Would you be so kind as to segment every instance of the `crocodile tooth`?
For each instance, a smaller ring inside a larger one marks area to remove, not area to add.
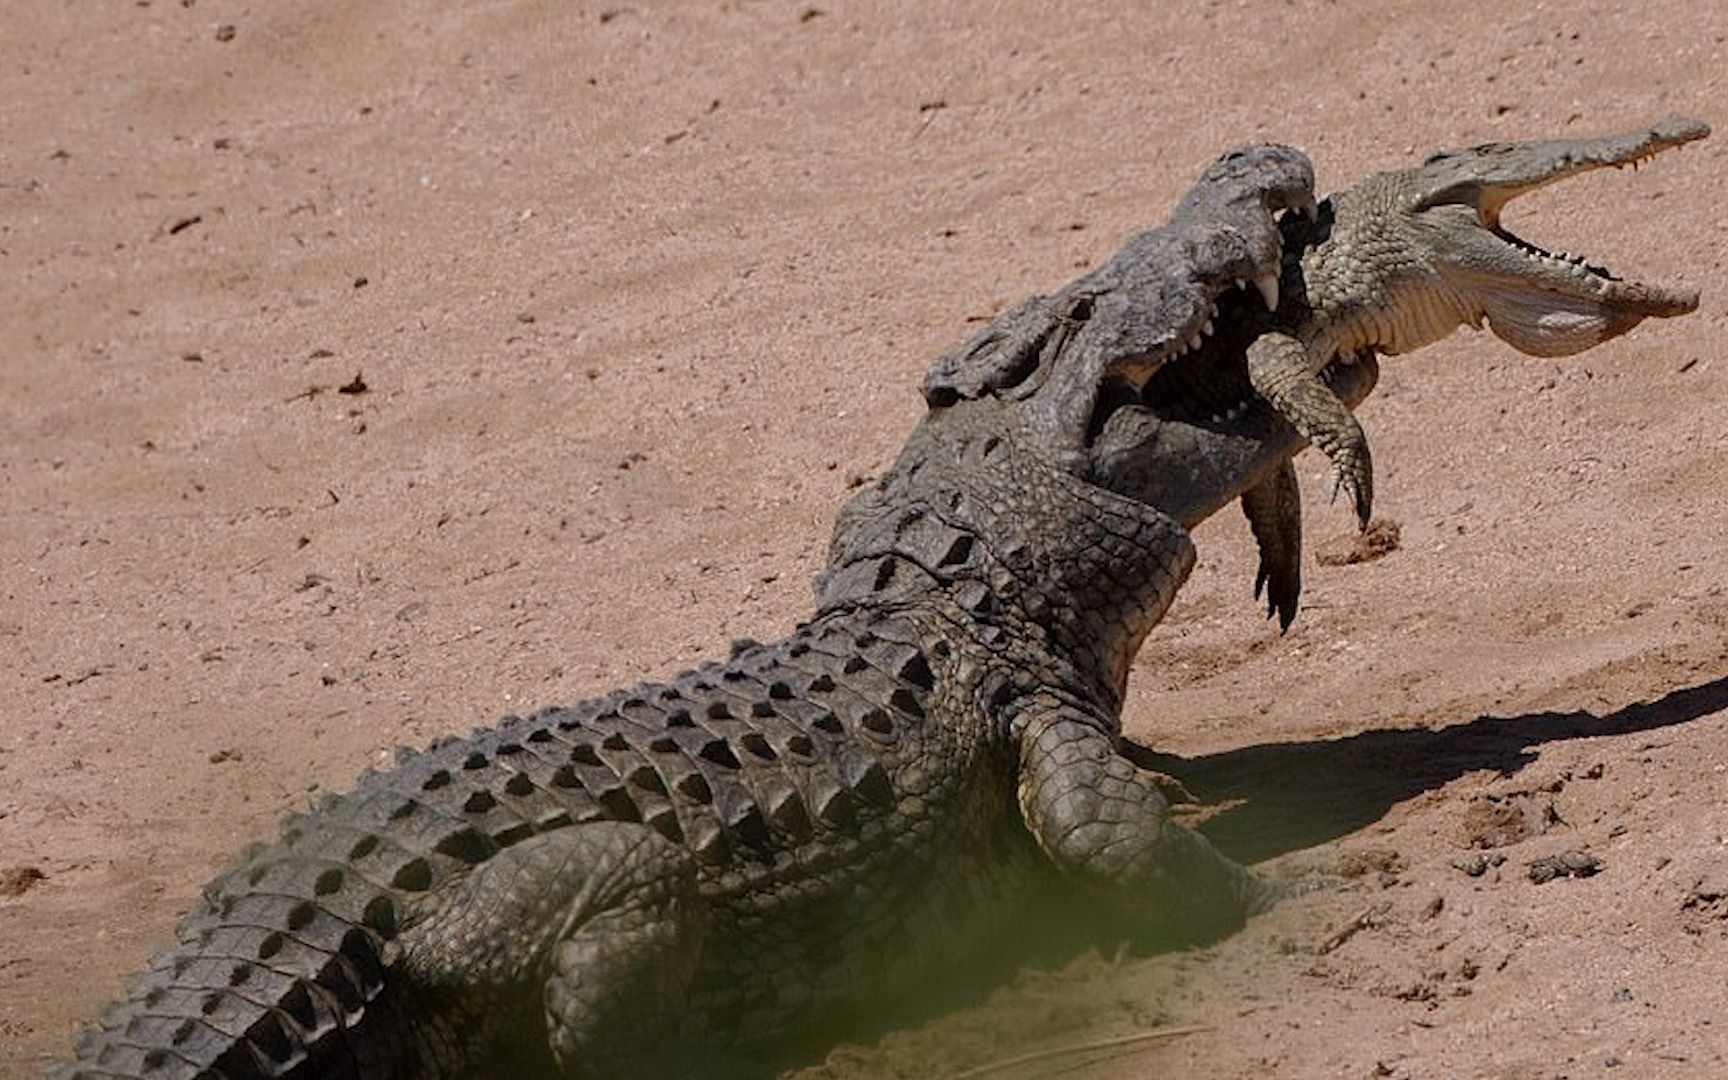
[[[1209,423],[1216,425],[1224,422],[1224,418],[1222,414],[1214,413],[1209,418]]]
[[[1212,318],[1208,317],[1202,325],[1201,332],[1202,336],[1210,336],[1214,334],[1215,330],[1215,326]]]
[[[1278,278],[1275,272],[1268,271],[1255,279],[1255,284],[1259,290],[1269,311],[1277,311],[1279,304],[1279,289]]]

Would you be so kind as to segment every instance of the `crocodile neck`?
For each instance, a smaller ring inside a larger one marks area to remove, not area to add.
[[[1434,245],[1403,231],[1409,226],[1384,208],[1398,193],[1372,180],[1322,202],[1319,222],[1302,226],[1297,242],[1288,246],[1282,283],[1305,316],[1297,332],[1314,356],[1325,360],[1369,349],[1388,356],[1407,353],[1441,340],[1463,326],[1481,326],[1483,305],[1433,260]]]
[[[1132,658],[1192,568],[1195,550],[1184,528],[1147,505],[1086,483],[1021,448],[1011,432],[967,437],[963,418],[937,412],[921,424],[892,470],[840,512],[830,550],[830,565],[817,582],[819,611],[934,604],[959,612],[970,634],[1017,662],[1052,672],[1070,689],[1116,710],[1122,700]]]

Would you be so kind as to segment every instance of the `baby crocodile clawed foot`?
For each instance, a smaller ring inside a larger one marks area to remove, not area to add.
[[[1333,484],[1331,501],[1336,503],[1340,492],[1346,495],[1357,517],[1359,530],[1366,531],[1371,518],[1373,491],[1371,461],[1365,444],[1359,448],[1345,447],[1338,456],[1332,459],[1332,472]]]

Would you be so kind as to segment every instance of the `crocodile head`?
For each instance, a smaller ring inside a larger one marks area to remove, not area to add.
[[[1537,356],[1569,356],[1624,333],[1646,318],[1683,315],[1697,309],[1698,291],[1663,287],[1624,279],[1580,257],[1548,251],[1511,233],[1502,222],[1502,211],[1511,200],[1565,178],[1608,167],[1635,166],[1655,154],[1708,136],[1707,123],[1677,116],[1636,131],[1606,137],[1494,143],[1432,154],[1421,166],[1374,175],[1326,201],[1313,245],[1300,258],[1300,276],[1320,334],[1336,352],[1371,346],[1385,353],[1405,353],[1445,336],[1460,325],[1480,326],[1484,318],[1497,336],[1524,353]]]
[[[1133,237],[1111,261],[1052,297],[1034,297],[937,362],[926,378],[925,395],[931,407],[920,434],[965,439],[967,431],[986,430],[1007,437],[1021,450],[1091,485],[1132,497],[1190,528],[1264,479],[1306,444],[1247,388],[1242,355],[1250,339],[1237,331],[1263,319],[1266,304],[1276,305],[1277,277],[1285,246],[1279,220],[1312,219],[1316,212],[1313,166],[1299,150],[1268,144],[1233,149],[1207,167],[1166,224]],[[1338,365],[1326,374],[1352,405],[1368,394],[1378,371]]]
[[[1254,401],[1224,417],[1197,405],[1191,392],[1208,387],[1229,357],[1194,368],[1188,381],[1155,376],[1178,358],[1220,355],[1194,345],[1230,336],[1213,324],[1240,303],[1264,307],[1281,261],[1280,213],[1312,209],[1312,170],[1305,156],[1286,147],[1265,146],[1231,152],[1209,167],[1166,225],[1134,237],[1116,257],[1052,297],[1036,297],[1005,314],[934,366],[924,384],[928,409],[893,467],[842,510],[818,590],[821,610],[913,602],[913,597],[942,591],[990,627],[1016,626],[1105,697],[1121,693],[1134,651],[1168,606],[1194,562],[1188,529],[1285,467],[1306,443],[1268,406]],[[1371,390],[1376,368],[1370,363],[1340,367],[1334,389],[1349,402]]]

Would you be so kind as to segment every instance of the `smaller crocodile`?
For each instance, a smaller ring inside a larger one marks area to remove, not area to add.
[[[1275,312],[1269,328],[1246,349],[1247,373],[1254,389],[1331,459],[1337,491],[1346,492],[1364,529],[1372,506],[1372,462],[1360,424],[1318,376],[1332,362],[1366,350],[1396,356],[1438,341],[1464,326],[1480,329],[1485,320],[1495,335],[1524,354],[1541,357],[1570,356],[1625,333],[1646,318],[1682,316],[1698,308],[1698,290],[1668,288],[1625,280],[1579,257],[1545,250],[1512,234],[1501,224],[1502,209],[1513,199],[1564,178],[1595,170],[1637,164],[1657,153],[1708,136],[1711,128],[1700,120],[1676,116],[1639,130],[1597,138],[1488,143],[1463,150],[1435,152],[1419,167],[1377,173],[1323,201],[1316,221],[1292,218],[1285,223],[1285,258],[1278,284],[1265,298]]]

